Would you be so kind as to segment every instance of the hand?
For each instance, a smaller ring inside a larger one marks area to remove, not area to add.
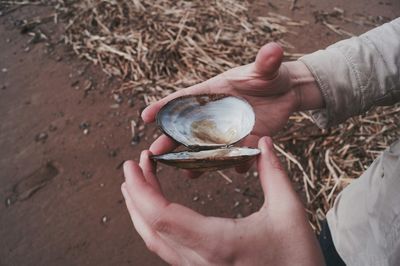
[[[277,43],[269,43],[261,48],[258,53],[255,62],[229,70],[206,81],[188,88],[180,90],[149,106],[142,112],[142,118],[145,123],[153,122],[160,108],[169,101],[179,96],[209,93],[222,93],[240,96],[246,99],[254,108],[256,115],[256,121],[254,129],[251,134],[243,141],[242,146],[255,147],[259,137],[265,135],[272,136],[285,126],[289,117],[294,111],[319,108],[323,105],[322,97],[314,78],[306,66],[300,61],[282,63],[283,55],[283,50]],[[168,152],[176,148],[179,145],[165,135],[161,135],[150,147],[150,151],[154,154],[160,154]],[[239,172],[247,171],[249,165],[238,168]]]
[[[258,142],[261,154],[258,160],[259,175],[265,198],[265,202],[259,211],[245,218],[233,219],[210,217],[205,217],[183,206],[170,202],[163,196],[155,174],[155,167],[149,159],[149,151],[144,151],[141,156],[139,165],[131,161],[124,163],[125,182],[121,187],[129,213],[136,229],[145,242],[148,248],[170,264],[175,265],[324,265],[321,252],[315,237],[306,217],[305,211],[279,161],[274,153],[271,138],[265,137]]]

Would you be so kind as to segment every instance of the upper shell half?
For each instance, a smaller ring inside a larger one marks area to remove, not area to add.
[[[160,110],[157,116],[157,122],[161,130],[176,141],[188,147],[192,151],[188,151],[152,156],[153,159],[167,164],[183,168],[201,171],[222,169],[242,164],[252,159],[260,153],[259,149],[230,147],[229,146],[239,141],[248,135],[252,130],[255,123],[255,115],[253,110],[249,103],[241,98],[227,95],[217,94],[210,95],[197,95],[180,97],[169,102]]]
[[[157,116],[157,122],[161,130],[176,141],[192,149],[207,149],[228,146],[237,142],[247,136],[252,130],[255,123],[255,114],[250,104],[242,98],[220,94],[212,94],[210,95],[200,95],[184,96],[173,100],[167,103],[160,111]]]

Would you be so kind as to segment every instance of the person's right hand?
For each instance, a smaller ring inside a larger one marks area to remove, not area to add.
[[[158,182],[155,163],[150,160],[148,150],[141,153],[139,165],[131,160],[124,163],[124,169],[125,181],[121,187],[129,213],[135,228],[150,249],[171,265],[320,265],[324,265],[323,257],[316,238],[307,219],[305,210],[279,160],[274,152],[272,140],[266,137],[260,139],[258,147],[261,151],[258,161],[259,176],[264,195],[264,203],[260,210],[244,218],[234,219],[204,216],[179,204],[173,203],[166,199]]]
[[[242,145],[252,147],[256,146],[259,137],[264,135],[271,136],[275,134],[284,127],[289,117],[293,112],[298,110],[313,109],[322,107],[322,98],[313,76],[308,69],[302,62],[298,61],[282,63],[283,55],[283,50],[277,43],[270,43],[263,46],[258,53],[255,62],[250,64],[234,68],[201,83],[185,89],[180,90],[152,104],[145,109],[142,114],[142,118],[146,124],[153,122],[158,111],[169,101],[180,96],[187,95],[221,93],[239,96],[243,97],[251,104],[255,111],[256,115],[256,123],[251,135],[245,138]],[[150,151],[156,155],[171,151],[179,145],[165,135],[161,135],[150,147]],[[241,172],[249,167],[244,167]],[[303,97],[306,93],[307,97]]]

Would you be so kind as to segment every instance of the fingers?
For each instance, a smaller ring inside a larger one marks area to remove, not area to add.
[[[163,208],[165,208],[169,203],[164,197],[159,190],[156,189],[147,182],[144,173],[137,163],[132,161],[128,161],[123,164],[126,185],[126,189],[132,201],[136,208],[136,211],[147,221],[151,223],[158,218]]]
[[[261,154],[259,157],[257,162],[260,179],[261,184],[265,195],[266,203],[273,201],[283,201],[290,200],[292,197],[289,195],[295,195],[295,193],[285,171],[282,166],[279,159],[275,154],[272,141],[270,137],[264,137],[259,140],[259,149],[261,150]]]
[[[141,236],[145,242],[152,242],[154,237],[154,233],[153,233],[148,225],[144,222],[142,218],[135,210],[134,204],[131,199],[127,190],[127,184],[124,182],[121,186],[121,190],[124,197],[127,208],[135,228]]]
[[[146,182],[144,175],[145,170],[142,171],[138,164],[131,161],[124,162],[124,171],[126,179],[125,184],[121,188],[130,214],[135,227],[146,243],[149,249],[163,257],[171,255],[166,249],[170,249],[172,253],[174,247],[181,246],[192,248],[197,247],[198,243],[203,243],[204,236],[208,231],[205,217],[187,208],[177,204],[171,204],[156,190]]]
[[[160,185],[156,176],[156,164],[148,157],[152,154],[149,151],[145,150],[141,153],[140,157],[140,161],[139,165],[141,168],[143,172],[146,181],[155,189],[159,192],[162,193],[160,186]]]
[[[163,134],[164,135],[159,136],[151,145],[149,149],[151,153],[157,155],[165,153],[172,151],[179,146],[179,144],[169,137],[167,135]]]
[[[174,265],[178,264],[179,258],[175,252],[169,247],[165,244],[163,240],[159,238],[157,234],[153,231],[148,223],[146,223],[139,213],[135,211],[135,207],[131,199],[127,190],[126,183],[124,182],[121,187],[121,190],[124,197],[127,208],[134,226],[139,235],[140,235],[146,244],[149,249],[159,255],[163,259],[169,263],[169,264]]]
[[[143,111],[141,115],[142,118],[145,123],[150,123],[154,121],[157,113],[166,103],[175,98],[187,95],[196,94],[211,93],[213,90],[216,94],[218,87],[212,85],[214,79],[210,79],[210,80],[197,84],[185,89],[179,90],[177,92],[173,93],[162,99],[150,105],[146,108]]]
[[[283,59],[283,49],[276,43],[272,42],[263,46],[259,51],[256,58],[255,63],[256,71],[264,77],[268,79],[273,79],[277,74]]]

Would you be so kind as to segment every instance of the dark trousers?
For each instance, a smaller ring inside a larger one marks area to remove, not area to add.
[[[345,266],[345,264],[337,252],[332,239],[330,231],[329,226],[326,220],[325,220],[322,225],[322,229],[320,234],[318,237],[319,242],[325,261],[327,266]]]

